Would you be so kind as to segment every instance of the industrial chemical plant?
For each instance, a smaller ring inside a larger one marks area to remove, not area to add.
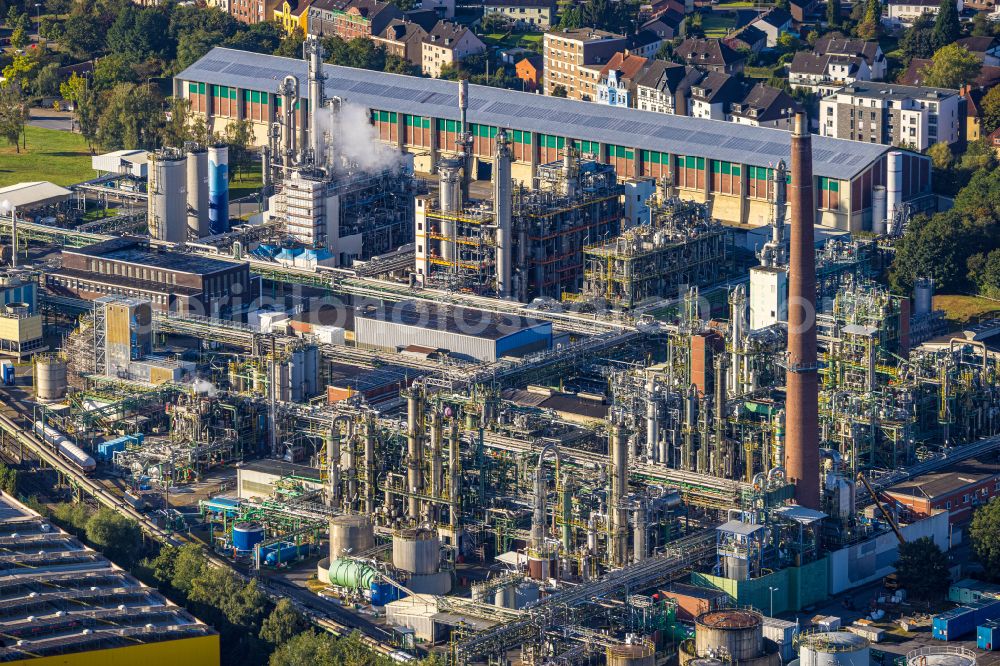
[[[324,63],[321,45],[310,37],[301,62],[214,50],[176,79],[198,113],[254,119],[259,126],[261,185],[248,215],[229,197],[228,147],[214,141],[108,158],[108,170],[74,190],[78,202],[116,207],[119,226],[56,217],[0,216],[0,235],[13,241],[13,262],[0,279],[0,393],[0,450],[11,463],[41,460],[78,499],[98,502],[135,519],[154,540],[199,542],[214,565],[233,568],[345,633],[358,629],[369,647],[400,662],[435,654],[452,666],[482,664],[651,666],[840,665],[975,666],[977,653],[944,643],[895,652],[884,646],[877,607],[857,621],[817,612],[835,599],[891,575],[899,543],[928,536],[946,551],[952,544],[951,506],[922,509],[897,497],[903,487],[962,465],[994,469],[1000,438],[1000,361],[986,331],[955,331],[933,307],[933,281],[919,280],[914,294],[893,293],[881,279],[918,192],[904,189],[925,158],[811,135],[801,114],[791,132],[750,127],[744,168],[713,170],[714,153],[649,152],[691,139],[670,134],[617,160],[617,145],[525,129],[543,121],[500,94],[463,82],[363,83]],[[3,660],[73,654],[134,642],[156,644],[194,662],[219,639],[209,628],[5,495],[0,505]],[[848,161],[875,183],[870,205],[841,226],[818,206],[817,184]],[[375,97],[428,106],[425,116],[370,106]],[[670,117],[697,134],[712,131],[711,121]],[[748,195],[736,214],[716,186]],[[199,89],[191,77],[210,71],[229,78]],[[642,114],[634,127],[601,129],[643,138]],[[580,112],[567,121],[567,133],[589,122]]]

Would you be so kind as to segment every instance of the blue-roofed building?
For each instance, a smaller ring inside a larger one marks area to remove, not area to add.
[[[790,133],[782,130],[621,108],[481,86],[470,85],[468,119],[474,140],[475,173],[488,175],[493,159],[497,129],[505,128],[512,143],[514,180],[530,182],[540,165],[560,159],[568,143],[615,167],[620,180],[647,176],[669,183],[681,198],[711,202],[713,215],[729,224],[759,226],[771,217],[773,193],[768,175],[780,160],[790,161]],[[382,141],[414,154],[416,171],[428,172],[440,157],[456,154],[461,127],[457,85],[452,82],[326,65],[326,94],[367,108]],[[256,141],[262,145],[275,112],[274,92],[287,74],[306,81],[305,61],[217,48],[174,77],[174,93],[191,101],[193,111],[206,117],[210,130],[221,130],[236,117],[252,120]],[[889,146],[818,136],[813,139],[814,186],[819,224],[852,231],[871,228],[873,188],[886,185]],[[930,161],[925,155],[902,151],[902,198],[917,210],[933,206]],[[235,107],[214,104],[216,97],[228,99],[234,94],[239,102]],[[307,86],[301,85],[301,95],[308,97]]]

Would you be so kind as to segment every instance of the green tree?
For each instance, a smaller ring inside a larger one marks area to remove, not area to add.
[[[87,540],[110,559],[126,567],[131,567],[137,560],[143,546],[143,540],[141,531],[137,522],[127,518],[108,508],[102,508],[89,519],[86,525],[86,534]]]
[[[165,588],[171,586],[175,573],[176,562],[180,552],[179,548],[169,544],[165,544],[160,547],[159,553],[152,559],[147,558],[142,561],[142,566],[157,583]]]
[[[266,21],[250,25],[247,29],[238,31],[223,42],[223,46],[230,48],[260,53],[270,54],[279,48],[285,34],[284,30],[277,21]]]
[[[293,58],[301,58],[303,44],[305,40],[305,36],[302,28],[297,26],[291,35],[287,35],[283,37],[279,45],[274,51],[274,55]]]
[[[107,32],[106,41],[107,49],[112,53],[122,56],[129,61],[135,63],[154,57],[165,58],[170,54],[170,43],[168,37],[169,19],[162,7],[138,7],[131,3],[116,19]]]
[[[259,637],[273,646],[283,645],[297,635],[308,629],[309,623],[295,608],[290,599],[282,598],[278,602],[273,610],[263,621]]]
[[[914,599],[925,601],[938,601],[947,593],[950,583],[948,558],[930,537],[924,537],[899,545],[899,559],[894,563],[900,583]]]
[[[19,140],[22,135],[28,115],[28,105],[20,87],[16,83],[0,86],[0,135],[16,148],[16,152],[20,153],[20,145]]]
[[[186,597],[190,594],[194,586],[194,581],[200,578],[208,568],[203,551],[200,547],[194,544],[187,544],[180,547],[175,555],[171,556],[173,561],[171,570],[172,576],[170,583],[171,587],[178,591]]]
[[[913,25],[906,29],[898,45],[906,60],[917,58],[925,59],[932,57],[935,50],[933,32],[933,24],[930,14],[924,13],[914,21]]]
[[[982,122],[982,135],[987,136],[1000,127],[1000,86],[993,86],[983,97],[980,103],[980,107],[983,115]]]
[[[938,169],[945,170],[951,167],[953,160],[953,156],[949,146],[946,142],[940,141],[931,146],[927,151],[928,156],[931,158],[933,166]]]
[[[1000,500],[993,498],[985,505],[978,508],[973,515],[969,531],[972,548],[976,557],[983,566],[987,574],[994,580],[1000,579]]]
[[[993,25],[984,12],[976,12],[972,21],[970,35],[978,37],[990,37],[994,36],[994,32]]]
[[[556,97],[565,98],[568,96],[568,92],[566,88],[562,84],[558,84],[552,88],[551,96]]]
[[[0,490],[7,494],[15,497],[18,495],[19,473],[17,469],[0,462]],[[15,137],[15,144],[17,139]]]
[[[924,85],[932,87],[952,88],[956,89],[967,83],[974,81],[979,75],[982,65],[981,61],[964,47],[956,44],[949,44],[935,51],[932,61],[923,67],[920,72]]]
[[[980,295],[993,299],[1000,299],[1000,249],[995,249],[987,253],[983,252],[973,255],[968,261],[969,279],[976,285],[977,291]]]
[[[234,168],[232,173],[238,180],[242,180],[252,160],[251,148],[254,142],[253,123],[249,120],[236,120],[231,122],[225,127],[224,140],[229,146],[229,155]]]
[[[63,528],[77,536],[82,536],[85,534],[86,526],[91,516],[91,512],[83,503],[62,503],[56,505],[53,509],[52,516]]]
[[[95,144],[100,113],[100,103],[97,95],[89,86],[86,79],[79,76],[74,72],[67,81],[60,84],[60,93],[63,98],[73,104],[75,118],[81,133],[92,149]]]
[[[312,630],[299,634],[278,647],[272,654],[269,661],[269,666],[299,666],[306,664],[313,666],[341,666],[342,662],[338,661],[336,639],[328,634],[319,634]]]
[[[23,49],[28,44],[29,40],[28,32],[22,26],[18,26],[13,31],[10,38],[11,45],[17,49]]]
[[[941,0],[938,12],[934,23],[933,38],[935,47],[939,49],[943,47],[954,43],[961,35],[961,27],[958,14],[956,0]]]
[[[866,0],[864,7],[864,12],[860,22],[856,24],[855,32],[856,36],[862,39],[869,40],[875,40],[881,35],[881,27],[882,5],[880,0]]]
[[[30,90],[41,67],[42,61],[38,54],[29,52],[24,54],[15,55],[7,66],[3,68],[2,73],[5,80],[3,86],[14,84],[26,91]]]
[[[165,120],[162,100],[155,92],[151,86],[120,83],[106,95],[97,128],[97,143],[107,150],[132,149],[151,149],[155,148]]]
[[[192,115],[190,110],[191,106],[190,100],[182,98],[175,97],[169,99],[169,116],[163,126],[161,134],[161,142],[163,146],[180,147],[186,142],[195,140],[192,133]]]
[[[219,31],[209,31],[197,29],[190,32],[182,33],[177,41],[176,52],[176,58],[173,69],[179,72],[191,65],[225,40],[225,35]]]
[[[93,87],[95,91],[107,91],[122,83],[137,83],[139,79],[134,68],[133,61],[129,60],[124,54],[114,53],[97,60],[92,75]]]
[[[77,60],[88,60],[93,58],[104,50],[104,35],[105,29],[97,18],[90,14],[74,12],[63,24],[63,34],[61,42],[69,52],[72,57]]]
[[[896,254],[890,272],[890,282],[897,293],[909,293],[917,277],[933,277],[938,288],[945,293],[964,290],[968,287],[967,272],[967,262],[973,251],[993,246],[989,238],[989,226],[975,216],[960,210],[953,209],[929,218],[925,216],[917,216],[908,224],[904,235],[897,244]]]
[[[841,5],[839,0],[827,0],[826,11],[826,19],[828,28],[833,29],[839,29],[841,22],[841,18],[840,14],[841,10]]]

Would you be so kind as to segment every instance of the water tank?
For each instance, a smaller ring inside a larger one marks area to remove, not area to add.
[[[655,649],[653,643],[645,641],[622,645],[609,646],[606,653],[607,659],[607,666],[655,666]]]
[[[397,569],[414,574],[431,574],[438,571],[440,555],[440,544],[439,539],[435,531],[421,528],[415,528],[394,532],[392,541],[393,549],[392,562]]]
[[[162,150],[151,154],[148,188],[148,228],[150,236],[155,239],[176,243],[183,243],[187,237],[187,226],[186,157],[178,151]]]
[[[253,550],[254,546],[264,541],[264,529],[260,524],[251,522],[241,522],[234,525],[232,529],[232,542],[235,549],[246,552]]]
[[[510,585],[506,585],[496,590],[494,597],[494,605],[504,608],[515,608],[516,596],[516,586],[512,584]]]
[[[229,229],[229,188],[228,165],[228,147],[223,145],[209,147],[208,152],[208,174],[209,218],[210,234],[226,233]]]
[[[186,159],[187,173],[187,223],[190,236],[199,238],[209,235],[209,194],[208,171],[208,152],[203,148],[199,146],[188,151]]]
[[[761,616],[755,612],[743,609],[722,609],[703,613],[695,619],[695,639],[696,655],[701,656],[715,654],[722,649],[736,663],[762,656],[764,650],[762,620]]]
[[[332,561],[344,555],[355,555],[373,548],[375,544],[373,526],[369,518],[361,515],[345,515],[333,518],[330,522],[330,557]]]
[[[67,388],[67,365],[63,359],[55,355],[36,355],[34,362],[35,375],[34,381],[36,400],[40,402],[51,402],[60,400],[65,396]]]
[[[870,666],[870,654],[869,641],[863,637],[849,632],[836,631],[834,632],[822,632],[803,635],[799,640],[799,656],[800,666]]]
[[[291,397],[292,402],[302,402],[319,392],[319,355],[318,346],[310,345],[294,350],[291,354],[288,362]]]
[[[957,646],[929,646],[912,650],[906,654],[906,666],[976,666],[977,660],[976,653],[971,650]]]
[[[916,279],[914,286],[914,315],[925,315],[931,312],[932,308],[932,302],[934,291],[934,279],[925,277]]]

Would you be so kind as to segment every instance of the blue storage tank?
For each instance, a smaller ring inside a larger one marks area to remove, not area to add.
[[[997,641],[1000,640],[1000,622],[995,620],[991,620],[986,622],[977,628],[977,647],[982,650],[988,651],[992,651],[998,648]]]
[[[260,524],[249,522],[241,522],[234,525],[232,529],[232,542],[235,549],[239,551],[246,552],[252,551],[257,544],[263,542],[264,538],[264,529]]]
[[[994,619],[1000,618],[1000,600],[995,599],[984,598],[980,600],[966,605],[975,610],[975,617],[977,626]]]
[[[388,603],[400,599],[406,595],[397,587],[385,581],[373,582],[371,585],[371,606],[384,606]]]
[[[976,618],[976,609],[962,606],[948,611],[933,618],[932,627],[932,638],[939,640],[950,641],[957,640],[975,631],[977,626]]]
[[[282,542],[265,548],[261,549],[261,559],[266,565],[273,566],[286,562],[295,560],[309,555],[310,546],[308,543],[299,545],[289,542]]]
[[[210,146],[208,150],[209,170],[209,227],[211,235],[229,232],[229,191],[228,160],[228,147],[224,145]]]

